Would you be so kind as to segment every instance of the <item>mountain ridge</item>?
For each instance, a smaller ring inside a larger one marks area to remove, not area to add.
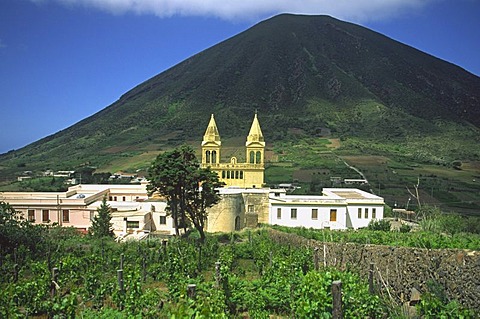
[[[189,58],[132,88],[111,105],[67,128],[18,150],[0,156],[0,163],[43,162],[48,166],[62,160],[67,165],[78,165],[88,161],[98,167],[123,154],[111,150],[118,149],[138,152],[178,145],[186,141],[200,140],[211,113],[215,113],[222,137],[244,136],[254,111],[258,110],[262,127],[267,140],[274,142],[287,136],[288,128],[302,128],[307,135],[313,136],[322,128],[327,127],[338,137],[359,137],[384,139],[403,138],[410,134],[430,134],[443,130],[435,122],[444,121],[480,128],[480,78],[459,67],[363,27],[327,16],[310,16],[283,14],[266,20]]]

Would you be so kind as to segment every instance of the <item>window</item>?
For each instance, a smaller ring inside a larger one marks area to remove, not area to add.
[[[239,171],[235,171],[235,179],[239,179]]]
[[[124,202],[126,201],[126,197],[124,195],[123,198],[122,198]]]
[[[365,218],[368,219],[369,213],[369,209],[367,208],[365,208]]]
[[[166,225],[166,216],[160,216],[160,225]]]
[[[243,171],[240,171],[240,179],[243,179]]]
[[[248,210],[249,213],[253,213],[254,211],[254,205],[249,205],[247,206]]]
[[[336,222],[337,220],[337,210],[335,209],[331,209],[330,212],[330,222]]]
[[[297,219],[297,210],[296,208],[292,208],[291,211],[291,219]]]
[[[372,208],[372,219],[376,219],[376,208]]]
[[[109,196],[109,201],[112,201],[113,199],[113,197],[111,196]]]
[[[224,171],[222,171],[222,179],[225,179],[226,177],[226,172]]]
[[[361,219],[362,217],[362,209],[360,208],[358,208],[358,219]]]
[[[49,217],[49,210],[42,210],[42,222],[49,222],[50,218]]]
[[[70,221],[69,217],[70,213],[69,215],[69,210],[62,210],[62,221],[65,223],[69,223]]]
[[[210,163],[210,151],[206,151],[206,163]]]
[[[259,164],[261,163],[261,153],[262,152],[258,151],[256,153],[256,161],[255,159],[256,162],[254,163]]]
[[[127,228],[139,228],[139,221],[128,221],[127,219],[126,224],[127,222]]]
[[[312,219],[314,220],[318,219],[318,209],[312,209]]]
[[[277,219],[281,219],[281,208],[277,208]]]
[[[216,151],[212,151],[212,159],[211,163],[216,163]]]
[[[250,151],[249,155],[250,159],[250,163],[253,164],[255,160],[255,153],[254,151]]]
[[[117,196],[114,196],[114,201],[117,201]]]
[[[31,209],[29,209],[28,212],[28,221],[33,222],[35,221],[35,210]]]
[[[230,171],[227,171],[227,179],[230,179]]]

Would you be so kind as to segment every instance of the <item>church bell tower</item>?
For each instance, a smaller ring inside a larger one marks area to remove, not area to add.
[[[214,115],[212,114],[207,128],[205,132],[201,146],[202,146],[202,166],[207,167],[209,166],[212,167],[218,166],[220,162],[220,154],[221,142],[220,137],[214,117]]]
[[[256,113],[250,129],[249,135],[247,136],[246,147],[246,162],[249,164],[259,165],[263,166],[264,162],[264,153],[265,143],[263,135],[260,126],[257,116]]]
[[[263,134],[261,130],[259,122],[256,113],[252,123],[249,134],[248,133],[246,144],[246,171],[245,169],[246,183],[248,185],[252,185],[252,187],[262,187],[264,183],[264,157],[265,143]]]
[[[257,188],[263,187],[264,181],[264,155],[265,143],[258,119],[256,114],[255,114],[246,143],[246,156],[244,162],[239,162],[236,157],[231,157],[229,162],[221,162],[220,156],[221,144],[220,136],[217,127],[213,114],[212,114],[201,145],[202,149],[202,157],[201,166],[204,168],[209,167],[218,174],[220,181],[224,182],[226,187]]]

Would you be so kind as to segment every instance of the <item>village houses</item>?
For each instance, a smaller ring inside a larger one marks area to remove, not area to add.
[[[222,200],[209,210],[206,232],[229,232],[265,224],[322,229],[355,229],[366,227],[373,220],[383,219],[384,207],[383,198],[355,188],[324,188],[321,195],[297,195],[287,194],[287,188],[272,189],[264,187],[265,141],[256,113],[245,143],[245,162],[233,157],[223,163],[221,155],[222,147],[220,135],[213,114],[210,119],[201,144],[201,166],[211,168],[226,185],[219,190]],[[86,233],[104,197],[112,210],[112,222],[116,236],[120,239],[136,238],[141,239],[152,233],[174,234],[173,223],[166,210],[166,202],[159,197],[149,197],[147,193],[147,180],[137,184],[120,185],[116,184],[81,184],[69,187],[66,192],[0,192],[0,200],[8,203],[23,214],[25,218],[35,223],[50,224],[72,227]]]

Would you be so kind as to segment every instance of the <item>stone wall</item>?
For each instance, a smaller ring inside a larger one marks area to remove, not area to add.
[[[256,214],[257,216],[258,223],[262,223],[267,224],[269,223],[269,193],[267,192],[258,193],[254,192],[249,193],[244,191],[242,194],[245,208],[247,212],[247,214],[252,213]],[[249,212],[249,206],[253,206],[253,212]],[[253,226],[256,227],[257,225]]]
[[[428,249],[374,245],[365,245],[349,243],[326,243],[306,239],[293,234],[288,234],[272,230],[271,235],[275,241],[309,247],[313,249],[317,248],[320,266],[331,266],[344,270],[348,269],[359,273],[363,278],[368,278],[371,263],[373,263],[375,289],[385,298],[391,299],[395,304],[402,305],[410,302],[412,291],[418,290],[421,294],[427,291],[427,282],[434,282],[443,289],[447,297],[451,300],[457,300],[461,305],[480,313],[480,251],[475,251],[452,249]]]
[[[244,227],[245,215],[245,208],[243,199],[242,194],[228,194],[222,196],[222,200],[219,201],[219,203],[209,209],[208,215],[207,228],[206,230],[209,232],[230,232],[235,230],[235,222],[237,217],[239,217],[239,223],[240,221],[239,229],[242,229]]]

